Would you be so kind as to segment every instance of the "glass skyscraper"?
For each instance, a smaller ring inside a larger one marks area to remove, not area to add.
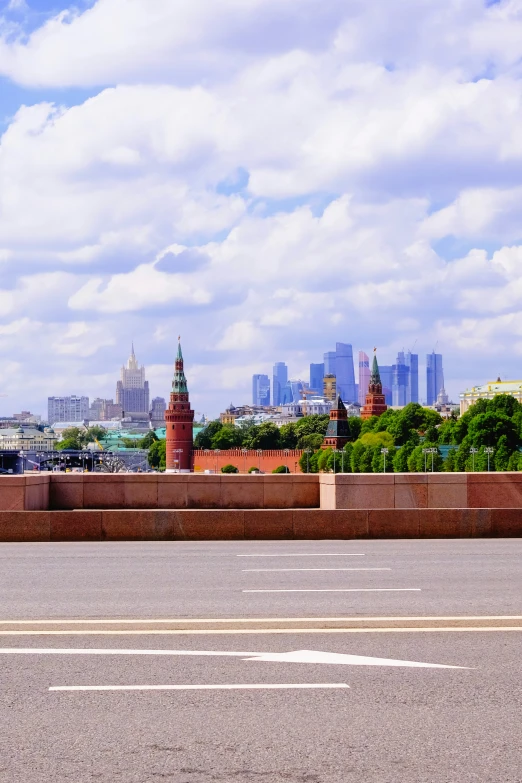
[[[315,391],[318,395],[322,395],[323,389],[323,381],[325,373],[325,368],[324,363],[310,363],[310,389]]]
[[[410,370],[405,361],[405,357],[404,352],[399,352],[397,356],[396,362],[392,367],[392,405],[402,407],[411,402],[409,398],[410,394],[409,382]]]
[[[417,403],[419,402],[419,392],[418,369],[418,354],[412,354],[409,350],[405,355],[405,363],[409,368],[409,389],[408,402]]]
[[[324,376],[329,375],[336,375],[336,351],[331,351],[324,354]]]
[[[429,406],[434,405],[437,400],[437,397],[441,389],[444,388],[444,380],[442,360],[442,355],[434,352],[426,356],[426,369],[427,405]]]
[[[382,392],[385,397],[385,401],[388,406],[391,406],[393,403],[392,391],[393,383],[393,366],[379,365],[379,370],[382,386]]]
[[[252,380],[252,401],[254,406],[270,406],[270,381],[268,375],[264,374],[254,374]]]
[[[357,401],[352,344],[336,343],[335,373],[337,381],[337,393],[341,395],[341,399],[345,402],[352,403]]]
[[[284,396],[283,391],[288,386],[288,370],[287,365],[283,362],[278,362],[274,364],[273,371],[272,398],[272,404],[275,406],[281,405],[285,401],[283,398],[288,392]],[[292,402],[290,398],[287,402]]]
[[[358,396],[358,401],[360,405],[364,405],[368,391],[371,373],[370,372],[369,358],[364,351],[359,351],[358,359],[359,361],[359,373]]]

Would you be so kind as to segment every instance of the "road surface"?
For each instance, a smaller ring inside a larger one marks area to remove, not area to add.
[[[237,781],[310,783],[520,783],[522,776],[521,710],[522,588],[522,540],[66,544],[0,544],[0,665],[2,692],[0,703],[0,782],[97,781],[200,783]]]

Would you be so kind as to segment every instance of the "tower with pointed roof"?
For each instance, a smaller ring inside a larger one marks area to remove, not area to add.
[[[133,342],[131,352],[126,366],[122,366],[121,370],[120,379],[117,383],[116,392],[116,404],[121,405],[124,416],[130,416],[133,414],[146,414],[148,417],[149,409],[149,385],[145,378],[145,368],[139,365],[135,354]]]
[[[194,412],[190,406],[188,389],[184,369],[184,363],[180,341],[178,337],[178,349],[175,364],[175,368],[168,408],[165,412],[166,430],[166,469],[171,472],[178,471],[187,472],[192,469],[193,455],[193,428]]]
[[[385,397],[382,391],[382,386],[377,359],[376,354],[374,353],[371,376],[367,394],[365,404],[361,410],[361,419],[367,419],[376,416],[382,415],[387,409]]]
[[[350,440],[347,418],[347,411],[339,393],[334,406],[330,411],[330,419],[326,433],[321,448],[325,449],[329,448],[342,449]]]

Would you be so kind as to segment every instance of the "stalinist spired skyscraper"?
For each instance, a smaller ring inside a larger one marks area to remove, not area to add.
[[[149,409],[149,385],[145,378],[145,370],[144,366],[139,367],[135,354],[133,344],[131,353],[126,366],[121,367],[121,379],[117,382],[116,393],[116,402],[121,404],[124,416],[139,413],[148,415]]]

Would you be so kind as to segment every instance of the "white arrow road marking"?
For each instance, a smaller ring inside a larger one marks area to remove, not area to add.
[[[126,649],[117,649],[105,648],[99,649],[79,648],[0,648],[0,654],[67,655],[118,655],[185,656],[236,657],[248,661],[321,664],[336,664],[362,666],[388,666],[422,668],[465,669],[470,667],[465,667],[399,660],[308,650],[294,651],[279,653],[216,651],[162,650]]]

